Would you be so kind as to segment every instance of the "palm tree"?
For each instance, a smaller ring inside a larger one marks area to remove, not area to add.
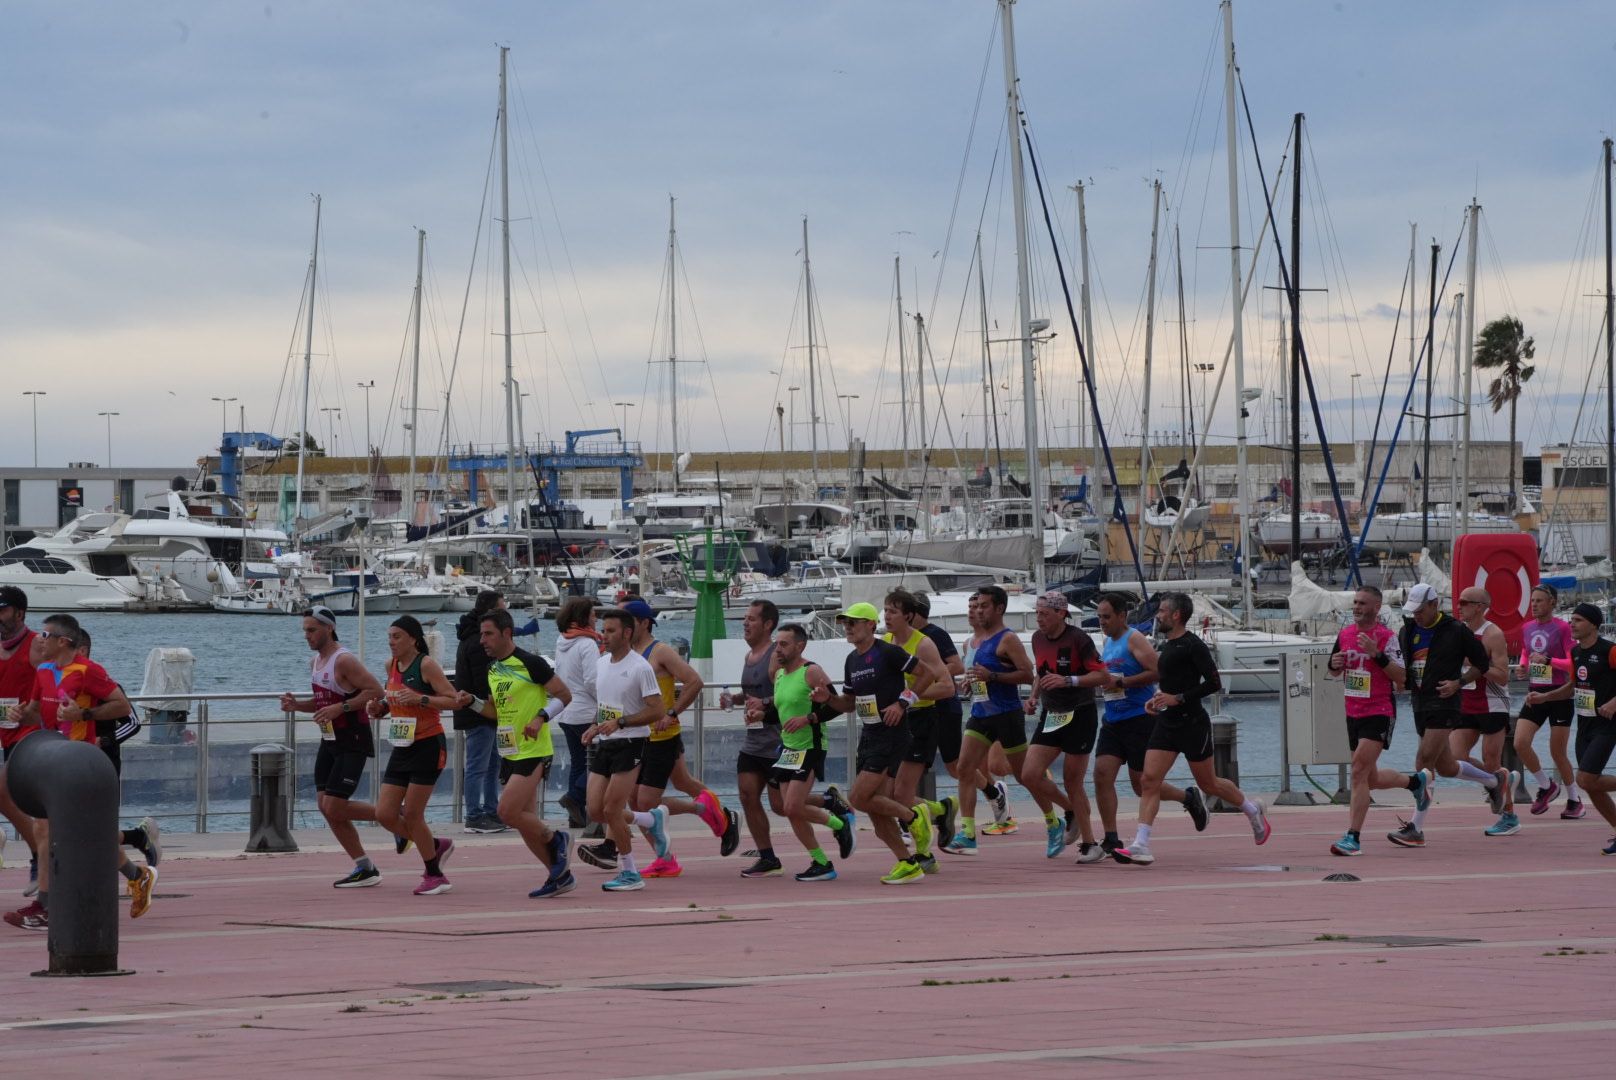
[[[1515,476],[1515,447],[1517,424],[1517,404],[1523,386],[1535,373],[1535,366],[1529,363],[1535,356],[1535,339],[1526,336],[1522,322],[1512,315],[1505,315],[1490,322],[1485,326],[1475,347],[1474,367],[1481,370],[1496,370],[1497,373],[1487,388],[1486,395],[1495,415],[1507,404],[1509,408],[1509,494],[1512,501],[1516,499]]]

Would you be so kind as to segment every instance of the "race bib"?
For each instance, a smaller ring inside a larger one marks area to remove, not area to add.
[[[1410,682],[1410,686],[1416,688],[1423,685],[1426,667],[1426,662],[1423,658],[1413,661],[1409,669]]]
[[[880,716],[875,695],[858,695],[855,700],[855,714],[862,721],[868,723],[879,722]]]
[[[0,698],[0,728],[9,730],[19,728],[19,722],[13,717],[12,710],[20,707],[20,702],[18,698]]]
[[[782,770],[796,771],[803,768],[808,749],[790,749],[783,749],[775,767]]]
[[[1574,691],[1573,697],[1575,714],[1580,717],[1586,717],[1593,718],[1596,714],[1594,690],[1590,689],[1579,688]]]
[[[417,719],[412,716],[392,716],[389,723],[387,737],[390,744],[397,747],[403,747],[412,745],[416,738]]]
[[[597,713],[597,724],[603,724],[607,722],[618,722],[622,720],[624,710],[603,704],[598,706]]]
[[[969,684],[970,698],[972,704],[985,704],[990,700],[986,681],[979,679],[972,679]]]
[[[1074,711],[1066,711],[1062,712],[1045,712],[1042,730],[1047,733],[1057,731],[1071,723],[1075,715]]]
[[[1349,669],[1344,672],[1345,697],[1364,699],[1370,696],[1371,677],[1369,671],[1362,669]]]
[[[1554,680],[1552,666],[1548,661],[1530,663],[1528,670],[1529,681],[1533,685],[1545,685],[1552,684]]]
[[[501,722],[496,729],[496,747],[498,755],[503,758],[509,758],[514,756],[516,752],[516,734],[514,726],[509,723]]]
[[[333,741],[335,738],[335,733],[334,726],[330,720],[318,720],[317,718],[316,723],[320,730],[322,741]]]

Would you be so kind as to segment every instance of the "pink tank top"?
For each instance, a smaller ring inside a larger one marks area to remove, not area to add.
[[[1355,719],[1373,716],[1392,716],[1394,711],[1392,683],[1382,668],[1371,659],[1372,654],[1359,649],[1358,636],[1360,631],[1356,624],[1349,624],[1338,633],[1337,650],[1346,660],[1342,675],[1345,686],[1345,710],[1347,716]],[[1399,645],[1395,634],[1387,627],[1377,624],[1369,633],[1376,643],[1378,651],[1386,653],[1392,662],[1402,663]]]

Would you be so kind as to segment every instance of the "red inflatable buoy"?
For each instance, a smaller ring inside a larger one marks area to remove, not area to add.
[[[1478,587],[1487,591],[1492,600],[1486,617],[1504,633],[1512,657],[1520,652],[1522,641],[1522,628],[1528,613],[1531,591],[1540,578],[1538,545],[1530,534],[1472,534],[1460,536],[1453,546],[1453,594],[1456,615],[1459,595],[1465,588]]]

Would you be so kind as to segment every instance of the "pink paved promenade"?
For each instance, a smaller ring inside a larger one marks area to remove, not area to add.
[[[429,899],[410,896],[420,862],[385,851],[381,888],[338,893],[329,886],[347,864],[327,848],[289,856],[231,857],[220,845],[240,838],[174,837],[151,914],[124,927],[122,959],[132,978],[54,980],[28,977],[45,959],[44,937],[0,926],[0,986],[10,1007],[0,1029],[0,1073],[12,1076],[553,1076],[558,1077],[997,1076],[1436,1077],[1610,1077],[1616,1028],[1616,859],[1601,858],[1604,824],[1529,817],[1516,838],[1483,838],[1487,816],[1468,790],[1443,790],[1422,851],[1397,850],[1380,838],[1396,824],[1391,809],[1373,810],[1362,858],[1333,858],[1326,849],[1345,823],[1341,808],[1279,809],[1273,841],[1256,849],[1242,818],[1222,814],[1199,836],[1179,812],[1164,813],[1153,868],[1044,860],[1039,828],[987,841],[975,860],[945,856],[942,874],[902,888],[877,883],[888,862],[868,832],[837,883],[739,880],[740,857],[720,861],[709,833],[675,835],[686,875],[625,896],[601,893],[602,874],[579,864],[580,890],[555,902],[526,900],[539,878],[514,838],[464,838],[448,870],[457,891]],[[0,872],[0,894],[16,897],[22,873]],[[1345,870],[1363,879],[1346,885],[1322,880]],[[782,842],[790,870],[806,864]]]

